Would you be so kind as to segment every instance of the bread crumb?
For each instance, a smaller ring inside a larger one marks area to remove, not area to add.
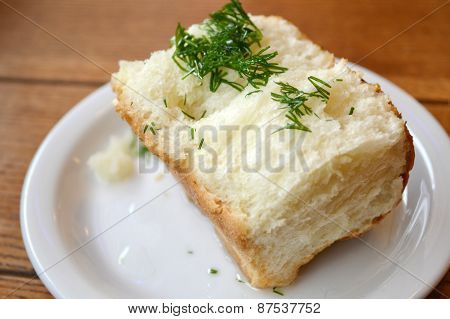
[[[88,165],[99,179],[108,182],[116,182],[125,180],[131,177],[135,171],[135,162],[132,148],[130,147],[133,136],[129,133],[121,137],[113,136],[110,139],[107,148],[92,155],[88,160]]]

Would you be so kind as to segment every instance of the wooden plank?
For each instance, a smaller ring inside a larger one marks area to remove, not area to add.
[[[444,3],[442,0],[402,1],[381,0],[376,2],[368,0],[347,2],[338,1],[288,0],[269,1],[243,0],[245,8],[256,14],[279,15],[290,20],[312,39],[338,56],[345,57],[352,61],[357,61],[378,47],[384,46],[363,60],[361,64],[390,79],[418,98],[446,101],[450,99],[450,66],[448,62],[450,23],[450,6],[443,7],[401,35],[397,35]],[[49,1],[29,2],[10,0],[10,4],[110,72],[116,71],[118,59],[143,59],[153,50],[167,48],[169,39],[173,34],[177,22],[187,25],[203,20],[211,12],[223,5],[226,0],[191,0],[188,6],[184,0],[164,0],[127,2],[110,0],[88,1]],[[0,78],[18,78],[75,81],[106,82],[110,76],[81,57],[3,5],[0,6]],[[392,37],[397,37],[387,44]]]
[[[25,253],[20,231],[19,214],[19,207],[20,195],[24,177],[33,155],[47,133],[60,117],[70,109],[73,105],[90,92],[92,88],[59,86],[14,84],[0,83],[0,94],[2,98],[0,110],[0,137],[0,149],[8,151],[0,152],[0,269],[21,271],[31,273],[32,267]]]
[[[429,294],[427,298],[436,299],[449,299],[450,297],[450,268],[449,270],[439,283],[435,290],[434,290]]]
[[[0,274],[0,298],[9,298],[44,299],[53,298],[52,296],[38,278],[32,279],[36,277],[30,277],[11,275]]]
[[[434,116],[440,123],[449,135],[450,135],[450,102],[448,103],[423,103],[427,108]]]

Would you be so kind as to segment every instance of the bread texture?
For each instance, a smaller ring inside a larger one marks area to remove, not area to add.
[[[310,41],[293,25],[280,17],[250,16],[264,34],[262,46],[278,51],[277,62],[288,69],[285,73],[274,75],[260,92],[247,95],[255,89],[249,86],[242,93],[224,84],[214,93],[195,76],[182,77],[186,74],[172,61],[173,48],[155,52],[145,61],[121,61],[119,71],[112,76],[112,85],[117,97],[114,102],[116,110],[152,152],[160,158],[181,181],[190,197],[214,224],[229,251],[254,287],[276,287],[288,285],[296,278],[299,269],[321,251],[338,240],[357,236],[369,230],[399,203],[414,161],[414,150],[412,140],[405,123],[387,95],[383,93],[378,85],[365,83],[360,74],[350,69],[344,59],[336,61],[333,55]],[[331,84],[329,100],[325,103],[317,98],[307,102],[318,116],[304,116],[303,121],[312,132],[283,130],[274,134],[274,128],[286,125],[286,119],[270,94],[278,90],[277,81],[287,82],[306,92],[314,90],[307,76],[314,76]],[[279,158],[290,158],[289,165],[276,165]],[[196,24],[189,29],[193,33],[202,33],[201,28]],[[156,135],[144,128],[148,125],[155,127]],[[231,79],[238,79],[238,75],[230,73]]]

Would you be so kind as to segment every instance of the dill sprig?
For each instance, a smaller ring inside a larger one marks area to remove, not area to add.
[[[180,111],[187,117],[193,120],[197,120],[196,119],[194,116],[183,110]],[[199,119],[201,119],[205,116],[207,111],[205,110],[204,110],[201,115]]]
[[[153,135],[156,135],[156,131],[154,127],[150,126],[150,128],[149,128]]]
[[[208,271],[209,274],[218,274],[219,271],[217,269],[213,268],[209,268]]]
[[[238,0],[232,0],[220,10],[211,14],[209,19],[202,25],[206,31],[206,36],[196,37],[189,33],[179,24],[176,29],[174,40],[175,50],[172,57],[175,63],[186,73],[185,77],[192,75],[202,79],[210,73],[210,81],[209,85],[210,91],[215,92],[223,84],[228,85],[241,92],[248,84],[257,89],[267,84],[271,75],[284,72],[287,70],[271,60],[277,56],[278,52],[268,52],[270,47],[266,47],[254,52],[250,49],[253,44],[261,45],[262,33],[251,20]],[[235,71],[246,81],[231,81],[226,78],[228,74],[227,69]]]
[[[182,110],[182,113],[189,118],[193,120],[195,120],[195,117],[186,112]]]
[[[138,154],[140,157],[145,155],[145,154],[149,153],[149,152],[148,148],[144,145],[141,144],[139,147]]]
[[[140,142],[139,143],[139,139],[135,136],[134,136],[131,141],[130,144],[130,149],[133,153],[134,154],[140,157],[144,156],[147,152],[148,154],[149,152],[146,146]]]
[[[150,123],[152,124],[146,124],[144,127],[143,131],[144,135],[149,129],[150,131],[153,135],[156,135],[158,130],[160,130],[160,128],[156,128],[156,124],[153,122]]]
[[[245,95],[245,97],[249,96],[256,93],[262,92],[262,90],[258,89],[259,90],[255,90],[250,92]]]
[[[277,287],[273,287],[272,292],[281,296],[284,296],[284,293],[280,291]]]
[[[247,283],[243,280],[242,280],[239,274],[236,274],[236,281],[238,281],[240,283]]]
[[[273,133],[286,129],[294,129],[308,132],[312,131],[301,122],[301,118],[306,115],[311,115],[313,114],[317,116],[313,111],[306,103],[310,98],[315,97],[319,98],[324,102],[328,101],[330,93],[327,89],[332,87],[328,83],[314,76],[309,76],[308,79],[311,84],[315,87],[316,91],[310,92],[305,92],[300,90],[285,82],[275,82],[280,88],[280,94],[276,93],[271,93],[272,99],[284,105],[280,109],[288,109],[287,114],[284,116],[291,121],[284,126]]]
[[[321,98],[323,102],[327,102],[329,98],[330,92],[326,89],[323,87],[331,88],[331,85],[324,81],[318,78],[313,76],[309,76],[308,79],[312,85],[316,88],[316,92],[309,93],[311,97],[312,96],[319,97]]]
[[[202,147],[204,143],[204,138],[202,138],[199,144],[198,148],[199,150],[203,148]]]

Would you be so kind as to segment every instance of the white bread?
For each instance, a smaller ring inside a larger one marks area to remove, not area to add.
[[[223,84],[214,94],[193,75],[182,80],[184,74],[171,59],[173,49],[154,52],[147,61],[120,61],[120,69],[112,78],[113,88],[117,95],[115,106],[118,113],[128,122],[150,151],[160,157],[181,180],[193,200],[213,222],[227,247],[253,286],[268,287],[288,285],[296,278],[298,269],[325,248],[340,239],[356,236],[368,230],[399,203],[414,160],[414,151],[411,137],[400,115],[379,86],[365,83],[359,74],[349,69],[345,60],[335,62],[334,56],[311,42],[290,23],[278,17],[251,16],[254,23],[262,30],[264,37],[262,47],[269,45],[280,54],[275,59],[289,71],[272,77],[261,92],[246,96],[253,88],[247,87],[242,93]],[[255,136],[248,136],[245,152],[241,141],[242,131],[248,124],[263,130],[270,124],[283,126],[287,120],[277,111],[279,104],[271,99],[270,93],[278,90],[275,81],[285,81],[304,91],[311,91],[314,87],[306,80],[310,74],[332,84],[330,99],[326,104],[315,98],[308,102],[318,116],[306,116],[301,119],[313,132],[305,133],[285,130],[274,134],[261,134],[262,146],[270,145],[270,152],[261,152],[262,164],[301,148],[303,165],[283,168],[275,172],[263,166],[257,172],[244,170],[242,160],[256,161],[255,153],[260,147]],[[200,133],[205,126],[218,127],[222,125],[238,126],[231,134],[220,131],[217,138],[208,132]],[[152,121],[159,130],[155,136],[148,131],[144,133],[143,127]],[[193,121],[182,113],[181,109],[198,119],[206,109],[206,117]],[[213,171],[206,171],[199,166],[202,160],[213,167]],[[192,141],[187,126],[196,129],[196,136]],[[204,138],[204,148],[198,149],[200,137]],[[212,149],[217,153],[217,160],[208,155]],[[199,32],[198,26],[191,26],[190,31]],[[349,115],[350,107],[354,107],[354,113]],[[177,147],[175,139],[179,140],[181,147]],[[169,107],[164,107],[164,97]]]

